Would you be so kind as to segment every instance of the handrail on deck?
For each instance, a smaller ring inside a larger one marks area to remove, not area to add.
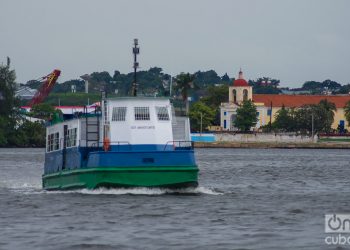
[[[165,145],[163,149],[164,152],[169,146],[172,146],[175,150],[176,148],[180,149],[184,149],[188,148],[193,149],[194,147],[194,143],[193,141],[181,140],[175,140],[171,141],[168,141]],[[133,144],[132,146],[129,141],[111,141],[110,144],[112,146],[118,146],[116,150],[120,151],[120,146],[123,145],[127,145],[129,150],[130,150],[131,152]],[[99,151],[103,151],[103,142],[95,142],[90,145],[85,145],[88,149],[88,151],[94,150]],[[58,140],[58,144],[52,145],[52,147],[55,147],[55,145],[58,145],[58,148],[54,148],[48,152],[60,150],[64,148],[64,138],[59,138]],[[86,142],[86,140],[81,140],[71,139],[71,142],[76,142],[71,144],[74,144],[70,146],[66,146],[66,148],[72,148],[81,146],[84,141]],[[46,151],[48,147],[48,145],[47,144],[46,147]]]
[[[131,142],[125,141],[112,141],[110,142],[110,146],[112,146],[113,146],[117,145],[118,147],[118,152],[120,147],[122,145],[127,145],[129,148],[130,151],[132,147],[133,146],[129,143]],[[101,148],[99,149],[103,150],[103,146],[104,142],[96,142],[92,144],[89,147]],[[111,147],[109,147],[109,151],[108,149],[109,152]]]

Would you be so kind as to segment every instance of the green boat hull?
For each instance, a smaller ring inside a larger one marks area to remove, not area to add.
[[[101,167],[95,168],[88,168],[69,170],[65,170],[52,174],[43,175],[42,178],[43,188],[47,190],[56,190],[79,189],[83,188],[92,189],[103,187],[109,188],[114,187],[122,187],[126,188],[139,187],[154,187],[175,188],[192,187],[198,185],[198,170],[197,166],[167,167],[111,167],[105,168]]]

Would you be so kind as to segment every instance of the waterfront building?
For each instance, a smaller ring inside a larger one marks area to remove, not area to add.
[[[88,113],[94,112],[96,109],[96,108],[100,106],[100,103],[98,102],[96,103],[91,104],[93,105],[85,106],[54,106],[55,109],[58,109],[62,111],[62,114],[65,119],[71,119],[75,117],[76,115],[87,112]],[[29,106],[22,106],[21,109],[27,112],[29,112],[31,111],[31,107]]]
[[[220,123],[222,130],[229,131],[234,131],[238,129],[234,127],[234,121],[236,118],[237,110],[244,100],[252,100],[257,109],[257,113],[258,121],[253,130],[257,130],[262,126],[269,124],[270,121],[274,123],[276,112],[284,106],[287,108],[298,108],[304,105],[311,104],[317,104],[322,100],[326,99],[335,104],[337,109],[335,113],[334,120],[332,127],[333,129],[337,129],[339,125],[350,131],[349,123],[346,121],[344,113],[344,107],[349,100],[350,102],[350,95],[297,95],[275,94],[253,94],[253,89],[244,78],[242,70],[240,70],[238,77],[229,88],[229,102],[225,103],[221,103],[220,110],[221,123]]]
[[[36,92],[38,91],[30,88],[26,86],[22,86],[18,88],[15,93],[15,96],[20,99],[26,100],[30,100],[34,97]]]

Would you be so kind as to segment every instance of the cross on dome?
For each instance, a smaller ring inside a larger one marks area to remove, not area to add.
[[[242,69],[240,68],[238,79],[244,79]]]

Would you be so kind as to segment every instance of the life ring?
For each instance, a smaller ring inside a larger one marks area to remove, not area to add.
[[[105,137],[103,141],[103,147],[104,151],[109,151],[110,149],[110,139],[107,137]]]

